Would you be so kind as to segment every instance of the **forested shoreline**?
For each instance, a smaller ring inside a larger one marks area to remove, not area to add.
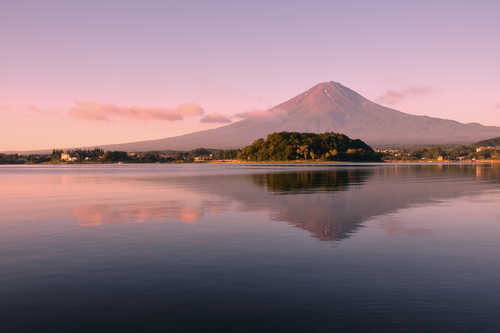
[[[259,139],[242,149],[232,149],[226,150],[199,148],[188,151],[160,151],[140,152],[106,151],[100,148],[88,149],[54,150],[49,154],[0,154],[0,164],[59,164],[132,163],[181,163],[229,161],[242,163],[249,162],[322,162],[335,161],[376,162],[385,161],[389,162],[448,161],[500,161],[500,138],[495,138],[468,145],[444,145],[382,148],[375,150],[361,140],[352,139],[345,135],[336,133],[324,133],[320,134],[291,132],[279,132],[270,134],[264,139]]]

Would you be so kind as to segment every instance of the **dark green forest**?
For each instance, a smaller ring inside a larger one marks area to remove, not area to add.
[[[250,161],[287,161],[302,160],[337,161],[380,161],[380,156],[372,148],[362,141],[358,139],[352,139],[345,135],[331,132],[322,134],[291,132],[281,132],[268,135],[266,139],[259,139],[243,149],[238,156],[239,160]]]

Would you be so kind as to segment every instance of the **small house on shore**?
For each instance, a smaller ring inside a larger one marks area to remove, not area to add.
[[[63,152],[62,154],[61,152],[60,160],[63,161],[68,162],[72,162],[77,161],[77,157],[72,155],[73,154],[69,153]]]

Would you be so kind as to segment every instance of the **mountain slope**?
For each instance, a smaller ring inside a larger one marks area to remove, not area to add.
[[[105,146],[105,149],[133,151],[160,150],[187,150],[199,147],[214,148],[238,148],[248,145],[256,139],[264,137],[272,132],[289,131],[322,133],[331,131],[345,134],[353,138],[359,138],[372,145],[391,144],[425,144],[470,143],[500,135],[500,127],[486,126],[478,124],[464,124],[456,121],[408,114],[385,107],[370,101],[354,91],[336,82],[323,82],[305,92],[265,112],[219,128],[197,132],[180,136],[162,139]]]
[[[497,138],[492,138],[478,142],[473,145],[477,146],[500,146],[500,137],[495,137]]]

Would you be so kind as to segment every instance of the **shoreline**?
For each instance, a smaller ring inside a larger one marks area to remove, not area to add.
[[[449,160],[441,161],[437,160],[415,161],[408,160],[364,161],[329,161],[307,160],[285,161],[252,161],[230,160],[208,160],[206,161],[184,162],[154,162],[148,163],[126,162],[111,162],[107,163],[101,162],[54,162],[32,163],[0,163],[0,166],[16,165],[19,166],[23,165],[27,166],[40,165],[126,165],[155,164],[172,164],[176,165],[185,164],[232,164],[236,165],[241,164],[260,164],[264,165],[275,164],[305,164],[328,165],[355,164],[384,164],[388,165],[395,164],[410,164],[417,165],[440,164],[452,164],[456,165],[465,164],[469,165],[474,164],[500,164],[500,160],[476,160],[454,161]]]

